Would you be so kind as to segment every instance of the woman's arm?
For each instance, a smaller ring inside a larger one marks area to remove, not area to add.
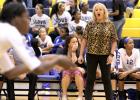
[[[111,50],[111,54],[115,54],[114,53],[117,47],[117,40],[112,40]]]
[[[87,41],[85,38],[83,38],[81,43],[80,54],[78,60],[78,61],[81,65],[84,61],[84,51],[86,47]]]

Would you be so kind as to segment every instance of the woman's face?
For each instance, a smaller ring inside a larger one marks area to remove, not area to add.
[[[69,47],[69,48],[73,48],[73,46],[77,47],[78,49],[78,39],[75,37],[74,37],[70,40]]]
[[[86,3],[83,3],[82,11],[83,9],[83,11],[87,11],[89,7],[90,6]]]
[[[36,14],[38,14],[42,13],[42,9],[39,9],[41,8],[37,5],[36,4],[35,10]]]
[[[98,4],[95,8],[94,14],[95,14],[96,19],[100,21],[100,20],[104,20],[105,16],[105,10],[103,9],[104,8],[99,5]]]
[[[60,8],[58,8],[60,12],[66,11],[65,10],[65,4],[62,3],[59,7]]]
[[[60,28],[60,33],[59,33],[61,37],[63,37],[67,34],[65,30],[66,29]]]
[[[17,29],[18,29],[20,33],[25,34],[27,34],[29,31],[29,17],[27,11],[26,11],[24,12],[23,12],[21,16],[19,16],[15,17],[12,21],[15,25]]]
[[[43,41],[46,37],[46,29],[45,28],[41,28],[39,34],[40,37]]]
[[[81,14],[78,10],[78,12],[76,12],[75,16],[74,14],[75,19],[80,20],[81,18]]]
[[[127,43],[123,46],[125,46],[125,49],[132,50],[134,47],[134,43],[133,39],[129,39]]]

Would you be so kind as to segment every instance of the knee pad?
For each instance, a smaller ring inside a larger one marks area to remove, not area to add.
[[[111,72],[111,79],[118,79],[118,73],[113,72],[112,74]]]

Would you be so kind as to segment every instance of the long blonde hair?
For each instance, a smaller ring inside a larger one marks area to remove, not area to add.
[[[99,6],[103,8],[104,10],[105,15],[104,13],[105,16],[103,17],[105,18],[105,22],[108,22],[109,21],[108,12],[108,11],[105,5],[101,3],[96,3],[95,5],[94,3],[93,10],[93,20],[96,22],[95,9],[98,5]]]

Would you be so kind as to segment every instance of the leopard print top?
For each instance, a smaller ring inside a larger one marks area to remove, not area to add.
[[[114,25],[113,22],[109,21],[107,22],[99,23],[92,21],[88,23],[85,29],[83,36],[87,41],[87,53],[101,55],[109,55],[111,51],[111,44],[113,40],[118,40],[117,33]]]

